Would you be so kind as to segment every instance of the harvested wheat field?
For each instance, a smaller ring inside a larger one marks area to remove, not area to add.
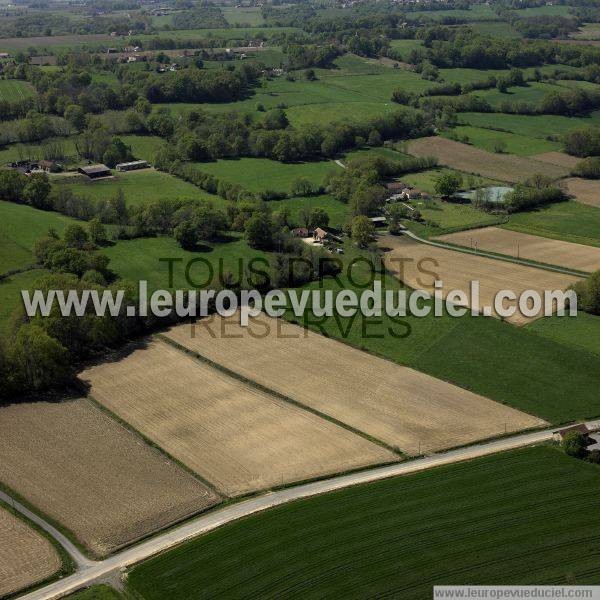
[[[569,178],[564,181],[565,188],[570,195],[574,196],[575,200],[588,205],[600,208],[600,180],[591,180],[579,178]]]
[[[495,227],[487,227],[480,229],[466,231],[439,236],[435,239],[458,245],[531,260],[542,263],[556,265],[587,272],[592,272],[600,268],[600,248],[567,242],[516,232]]]
[[[544,162],[521,156],[491,153],[459,142],[436,136],[432,136],[408,141],[408,152],[416,156],[435,156],[441,164],[458,170],[508,182],[519,182],[537,173],[543,174],[553,178],[565,177],[568,173],[568,169]]]
[[[511,290],[518,296],[526,290],[535,290],[543,294],[544,290],[564,290],[581,278],[577,277],[512,263],[432,246],[417,242],[407,237],[384,236],[380,238],[379,245],[388,250],[385,255],[386,266],[391,272],[397,274],[408,287],[433,291],[434,277],[422,272],[423,269],[436,273],[443,283],[443,294],[455,289],[464,291],[467,295],[471,307],[470,289],[471,281],[479,281],[480,289],[480,312],[485,307],[493,307],[495,295],[502,290]],[[528,317],[522,314],[517,307],[515,314],[505,320],[521,326],[540,317]],[[505,306],[517,306],[516,301],[504,300]],[[411,259],[411,262],[399,262],[400,258]],[[490,316],[497,316],[496,312],[492,309]],[[417,267],[423,260],[421,272]]]
[[[78,540],[97,556],[103,556],[142,537],[215,504],[219,498],[213,492],[158,451],[146,445],[141,438],[129,431],[87,400],[80,399],[60,402],[42,402],[13,404],[0,409],[0,481],[14,490],[34,506],[70,530]]]
[[[62,566],[61,558],[49,540],[33,529],[24,521],[14,515],[5,508],[0,508],[0,597],[6,596],[45,580],[58,572]]]
[[[349,470],[398,459],[395,454],[333,423],[243,383],[206,364],[202,364],[164,342],[151,341],[146,348],[136,350],[118,362],[96,366],[83,372],[80,377],[90,382],[93,397],[104,404],[191,469],[198,473],[226,494],[232,496],[296,481]]]
[[[198,322],[195,337],[191,338],[189,325],[176,326],[167,333],[169,338],[199,354],[243,376],[400,449],[410,455],[461,445],[508,431],[515,431],[540,425],[543,421],[432,377],[374,356],[284,321],[262,315],[253,321],[251,329],[241,327],[237,315],[227,319],[217,317]],[[228,336],[223,336],[223,326]]]
[[[562,152],[554,151],[548,152],[531,156],[532,159],[539,161],[544,162],[570,170],[574,168],[575,166],[581,159]]]

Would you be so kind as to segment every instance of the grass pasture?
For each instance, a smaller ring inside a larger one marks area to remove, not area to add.
[[[34,90],[30,83],[18,80],[0,80],[0,100],[7,102],[18,102],[34,95]]]
[[[56,574],[62,567],[62,559],[51,542],[8,508],[0,504],[0,597],[4,598],[46,580]]]
[[[212,491],[156,450],[145,445],[143,441],[86,400],[67,400],[60,402],[22,402],[0,408],[0,481],[54,522],[66,528],[76,540],[96,556],[102,556],[214,504],[219,500]]]
[[[226,496],[234,496],[289,483],[398,459],[394,454],[355,434],[277,398],[230,377],[206,364],[198,362],[184,353],[161,341],[150,341],[146,348],[137,350],[122,360],[89,368],[79,376],[91,384],[91,393],[94,397],[184,464],[207,480]]]
[[[528,326],[529,330],[539,335],[558,342],[591,352],[600,356],[600,317],[583,312],[578,312],[577,317],[563,318],[549,317],[540,319]]]
[[[571,243],[494,227],[468,231],[441,236],[439,239],[456,245],[488,251],[499,254],[521,258],[545,264],[552,264],[586,272],[591,272],[600,269],[600,248]]]
[[[189,326],[177,326],[169,330],[167,337],[196,353],[258,384],[290,398],[313,410],[317,410],[371,436],[412,455],[458,446],[507,431],[515,431],[541,425],[543,421],[412,370],[388,362],[289,323],[262,315],[251,322],[253,331],[240,327],[238,315],[230,318],[198,321],[193,338]],[[320,394],[313,393],[318,387]]]
[[[541,173],[553,178],[557,178],[567,174],[568,170],[554,165],[519,156],[492,153],[441,137],[434,136],[409,141],[408,146],[408,151],[417,156],[436,156],[441,164],[458,170],[508,182],[517,182],[527,178],[537,173]]]
[[[265,596],[314,599],[325,597],[356,599],[371,596],[420,600],[431,597],[433,585],[538,585],[599,584],[600,578],[596,557],[598,538],[594,532],[599,523],[600,468],[565,456],[550,446],[524,449],[327,494],[281,506],[225,526],[134,567],[127,580],[127,587],[147,600],[196,600],[220,597],[235,599]]]
[[[294,180],[301,177],[307,179],[317,188],[322,185],[326,174],[332,171],[338,172],[342,169],[334,162],[329,160],[316,162],[294,163],[282,163],[268,159],[256,158],[241,158],[236,160],[220,160],[208,163],[195,163],[199,171],[211,174],[220,179],[239,185],[248,190],[256,193],[267,190],[272,190],[291,193]]]
[[[552,238],[589,246],[600,246],[600,210],[596,207],[591,206],[575,201],[568,201],[546,206],[534,211],[511,214],[509,221],[503,227],[511,230],[538,236]]]
[[[333,227],[340,228],[350,221],[351,217],[348,204],[339,201],[328,195],[321,195],[310,197],[300,197],[290,198],[280,201],[272,201],[268,204],[275,211],[285,209],[289,210],[291,224],[298,226],[304,226],[300,219],[300,210],[307,209],[321,208],[327,212],[330,218],[329,225]]]
[[[227,22],[233,25],[248,25],[251,27],[257,27],[264,24],[264,20],[262,16],[260,7],[222,7],[221,9],[223,16]]]
[[[166,173],[152,169],[144,169],[120,173],[113,171],[114,177],[98,180],[91,180],[84,176],[80,175],[58,177],[53,180],[53,184],[68,187],[75,195],[96,200],[107,200],[122,190],[128,206],[137,206],[167,198],[192,199],[200,201],[210,201],[217,206],[222,206],[224,202],[220,197],[211,195],[192,184]]]
[[[48,272],[42,269],[34,269],[6,277],[0,280],[0,336],[6,335],[9,331],[12,316],[22,303],[21,290],[28,290],[32,291],[37,280]]]

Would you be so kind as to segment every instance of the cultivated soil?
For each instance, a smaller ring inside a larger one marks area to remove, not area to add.
[[[416,156],[433,156],[439,159],[440,164],[463,171],[507,182],[519,182],[537,173],[543,174],[553,178],[565,177],[568,173],[568,169],[538,160],[521,156],[493,153],[468,145],[441,137],[433,136],[412,140],[408,144],[408,152]]]
[[[581,159],[562,152],[554,151],[548,152],[531,156],[532,159],[539,161],[544,162],[570,170],[574,168],[575,166]]]
[[[479,281],[480,289],[479,313],[486,307],[493,307],[495,295],[502,290],[511,290],[518,296],[525,290],[535,290],[543,294],[545,290],[564,290],[580,279],[576,277],[532,267],[431,246],[417,242],[406,237],[384,236],[379,239],[379,246],[388,250],[385,255],[386,267],[409,287],[433,292],[434,275],[424,271],[434,272],[443,283],[443,298],[450,290],[462,290],[467,294],[469,307],[473,304],[470,292],[471,281]],[[530,317],[523,315],[517,306],[516,313],[505,320],[521,326],[540,317]],[[516,301],[504,300],[505,306],[516,306]],[[493,308],[489,316],[497,316]]]
[[[540,420],[429,376],[374,356],[284,321],[262,315],[253,321],[251,328],[241,327],[236,316],[226,319],[218,317],[198,322],[194,337],[190,336],[190,325],[175,326],[167,334],[170,338],[205,357],[247,378],[347,424],[411,455],[460,445],[508,431],[514,431],[543,424]]]
[[[395,454],[331,422],[241,382],[206,364],[199,362],[164,342],[151,341],[145,349],[138,349],[119,362],[103,364],[83,372],[81,378],[90,382],[92,395],[173,456],[230,496],[398,459]],[[275,360],[274,366],[281,371],[281,363]]]
[[[61,568],[61,559],[51,542],[33,529],[25,522],[4,508],[0,508],[0,598],[29,587],[50,577]]]
[[[215,504],[219,499],[210,489],[124,427],[86,399],[58,402],[32,402],[15,404],[0,408],[0,480],[38,509],[67,528],[95,555],[102,556],[153,532]]]
[[[457,245],[531,260],[542,263],[561,266],[587,272],[592,272],[600,268],[600,248],[588,246],[531,235],[495,227],[487,227],[480,229],[460,232],[440,236],[436,239]]]
[[[570,178],[563,181],[568,193],[581,203],[596,207],[600,207],[600,180],[591,180],[579,178]]]

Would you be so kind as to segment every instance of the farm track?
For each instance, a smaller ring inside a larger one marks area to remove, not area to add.
[[[461,462],[506,451],[551,441],[554,429],[546,429],[477,444],[384,467],[378,467],[355,473],[291,487],[268,493],[217,509],[114,555],[106,559],[80,569],[73,575],[22,596],[23,600],[53,600],[87,586],[96,581],[118,576],[121,570],[136,564],[202,534],[247,516],[290,502],[358,485],[422,471],[445,465]],[[600,428],[600,419],[585,423],[591,430]]]

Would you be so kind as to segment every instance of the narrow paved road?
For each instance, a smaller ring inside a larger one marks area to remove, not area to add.
[[[583,272],[575,271],[567,268],[554,265],[548,265],[535,262],[506,255],[502,255],[491,253],[481,250],[476,250],[461,246],[457,246],[438,241],[434,241],[422,238],[405,228],[403,234],[421,243],[428,245],[453,251],[465,253],[492,259],[521,265],[544,270],[570,275],[577,277],[583,277]]]
[[[401,463],[296,486],[269,493],[218,509],[103,560],[82,566],[76,573],[23,596],[27,600],[52,600],[111,576],[126,568],[190,539],[243,517],[292,501],[356,485],[420,471],[551,440],[553,429],[516,435]],[[592,429],[600,429],[600,420],[586,423]]]

